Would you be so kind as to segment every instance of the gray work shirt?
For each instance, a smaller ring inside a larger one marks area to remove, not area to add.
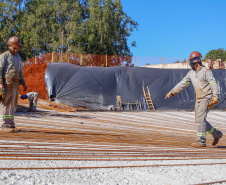
[[[183,80],[176,85],[171,91],[174,96],[183,90],[192,83],[196,93],[196,100],[207,99],[211,99],[214,97],[218,98],[219,96],[219,86],[213,75],[212,71],[211,70],[204,67],[205,66],[200,66],[200,69],[197,71],[191,69],[183,79]]]
[[[32,98],[33,98],[37,95],[39,94],[35,92],[30,92],[26,94],[29,100]]]
[[[20,84],[24,85],[25,83],[22,70],[22,61],[21,57],[17,54],[13,55],[10,51],[6,51],[0,55],[0,81],[1,85],[3,82],[3,78],[9,78],[13,80],[19,80]]]

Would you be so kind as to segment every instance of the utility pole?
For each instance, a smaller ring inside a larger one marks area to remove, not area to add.
[[[81,53],[80,61],[80,65],[84,64],[83,63],[83,55]]]
[[[164,68],[163,56],[162,59],[162,68]]]
[[[37,55],[35,55],[35,64],[37,64]]]
[[[64,33],[62,29],[62,38],[61,51],[61,62],[63,62],[63,47]]]

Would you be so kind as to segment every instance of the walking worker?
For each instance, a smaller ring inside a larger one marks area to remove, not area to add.
[[[29,106],[28,112],[32,111],[32,110],[36,111],[37,109],[36,108],[38,100],[39,94],[36,92],[30,92],[25,95],[21,95],[21,99],[23,99],[23,100],[28,98],[30,103]]]
[[[202,64],[201,60],[202,56],[200,52],[194,50],[190,55],[190,67],[192,68],[182,80],[166,95],[165,99],[170,98],[176,95],[183,90],[192,83],[196,93],[195,114],[195,121],[197,125],[197,143],[192,143],[191,147],[206,147],[206,138],[207,132],[213,135],[214,140],[212,144],[213,146],[217,144],[219,140],[223,135],[223,133],[213,127],[210,123],[206,121],[207,113],[209,109],[213,108],[213,105],[218,103],[219,87],[215,79],[211,70],[206,68]]]
[[[0,127],[1,125],[0,131],[3,132],[18,132],[21,130],[15,127],[14,119],[18,101],[19,87],[20,83],[23,87],[26,92],[27,88],[23,75],[22,68],[22,60],[20,56],[19,57],[18,52],[21,47],[21,42],[19,38],[15,36],[9,38],[8,42],[7,42],[9,50],[5,52],[0,55],[0,90],[3,95],[1,99],[0,100]]]

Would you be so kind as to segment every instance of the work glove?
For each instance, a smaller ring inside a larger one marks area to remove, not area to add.
[[[0,89],[0,102],[4,102],[5,98],[5,90]]]
[[[212,109],[214,104],[218,104],[218,98],[217,97],[213,97],[210,103],[207,105],[209,109]]]

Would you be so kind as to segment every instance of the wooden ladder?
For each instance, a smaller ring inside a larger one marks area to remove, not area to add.
[[[144,85],[143,87],[143,91],[146,102],[147,105],[149,110],[154,109],[155,111],[155,109],[151,96],[148,86],[147,87],[147,94],[144,88]]]

